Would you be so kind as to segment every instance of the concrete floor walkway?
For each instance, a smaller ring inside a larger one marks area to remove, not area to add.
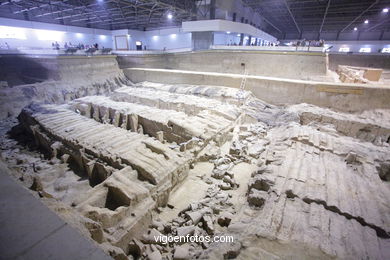
[[[25,260],[46,260],[51,259],[62,260],[74,260],[88,259],[101,260],[113,260],[107,255],[99,248],[90,241],[83,237],[79,232],[68,225],[27,190],[8,175],[6,166],[0,160],[0,260],[12,259]]]

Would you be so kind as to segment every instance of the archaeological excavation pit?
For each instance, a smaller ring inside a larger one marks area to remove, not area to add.
[[[321,46],[266,46],[259,44],[217,44],[221,33],[215,28],[210,48],[202,47],[209,37],[209,32],[190,31],[191,48],[171,48],[126,50],[117,47],[121,44],[132,45],[140,37],[151,46],[153,41],[181,39],[185,44],[184,34],[199,23],[208,22],[211,27],[240,25],[244,33],[250,24],[213,20],[185,21],[175,37],[161,29],[157,38],[151,30],[107,29],[112,49],[102,48],[95,50],[68,47],[64,49],[0,49],[0,105],[0,171],[0,259],[110,259],[121,260],[146,259],[390,259],[390,72],[389,56],[385,54],[341,54]],[[167,9],[167,3],[157,1],[156,5]],[[235,37],[233,26],[226,37]],[[350,46],[360,46],[358,40]],[[335,46],[346,44],[335,41]]]

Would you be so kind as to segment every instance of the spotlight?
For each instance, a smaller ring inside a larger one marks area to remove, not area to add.
[[[225,32],[228,34],[230,34],[230,31]]]
[[[242,36],[240,35],[242,34],[237,34],[238,37]]]
[[[357,31],[358,30],[356,26],[354,29],[354,31]]]
[[[167,16],[168,19],[172,19],[173,18],[172,14],[169,13]]]
[[[387,13],[389,12],[389,9],[388,8],[384,8],[382,11],[382,12]]]
[[[367,24],[370,22],[367,20],[365,20],[364,23]]]

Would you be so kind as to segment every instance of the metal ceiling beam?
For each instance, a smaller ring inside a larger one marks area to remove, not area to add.
[[[281,33],[284,33],[282,31],[267,19],[263,17],[261,18],[265,21],[275,29]]]
[[[287,0],[284,0],[285,5],[295,25],[297,30],[298,30],[299,33],[301,33],[301,30],[298,25],[294,17],[294,16],[291,11],[287,3]]]
[[[58,3],[63,3],[63,5],[62,6],[56,5],[55,6],[61,10],[45,13],[44,13],[40,15],[36,15],[36,17],[40,17],[49,15],[61,13],[66,12],[73,12],[76,10],[88,8],[92,8],[97,4],[79,6],[74,6],[70,4],[64,4],[69,1],[68,0],[61,2]],[[80,15],[78,14],[73,14],[76,15]],[[43,8],[42,6],[41,8]],[[61,9],[62,8],[64,9]]]
[[[15,13],[30,12],[36,8],[42,11],[34,16],[38,18],[51,15],[60,15],[54,20],[69,19],[81,16],[89,16],[82,19],[74,19],[68,22],[77,22],[89,20],[92,16],[97,18],[102,16],[102,13],[106,12],[110,13],[102,17],[111,17],[114,21],[119,18],[112,17],[118,14],[122,14],[122,20],[127,18],[125,16],[135,16],[139,18],[135,22],[141,22],[141,20],[146,18],[138,16],[147,13],[148,15],[148,20],[152,18],[152,16],[163,16],[163,13],[170,9],[176,12],[176,16],[180,19],[186,19],[185,14],[191,14],[191,10],[186,10],[177,5],[183,2],[183,1],[173,1],[169,3],[161,1],[146,1],[138,0],[136,3],[123,0],[109,0],[104,3],[107,5],[114,3],[117,8],[106,8],[102,10],[96,10],[96,7],[100,7],[102,5],[97,3],[89,4],[84,2],[78,1],[82,6],[78,5],[64,4],[64,2],[68,2],[70,0],[50,2],[40,0],[32,2],[42,4],[37,6],[20,7],[21,10],[16,11]],[[184,6],[191,6],[192,3],[187,3],[187,0],[184,2]],[[134,11],[128,12],[124,10],[130,8],[134,9]],[[31,1],[24,1],[26,5],[32,3]],[[68,15],[61,15],[67,12],[71,14]],[[81,12],[75,13],[76,10]],[[45,12],[46,9],[50,12]]]
[[[150,24],[150,20],[151,21],[154,10],[157,5],[156,3],[155,6],[154,4],[150,11],[149,15],[149,19],[148,21]]]
[[[390,19],[387,19],[371,27],[364,31],[368,31],[367,32],[380,26],[388,22],[390,22]]]
[[[361,17],[375,5],[380,1],[378,0],[377,0],[373,3],[361,13],[352,21],[339,32],[341,32],[345,31],[345,30]]]
[[[110,13],[112,15],[117,15],[122,16],[122,20],[127,18],[129,17],[133,17],[140,18],[137,20],[143,19],[147,19],[143,17],[140,17],[140,15],[143,16],[144,14],[149,16],[150,14],[150,9],[144,8],[143,6],[142,10],[137,12],[133,11],[128,12],[123,9],[133,8],[136,6],[122,6],[117,2],[116,1],[113,3],[118,4],[117,7],[108,9],[100,10],[96,10],[89,12],[81,13],[77,14],[73,14],[56,18],[54,19],[66,19],[75,18],[79,16],[91,15],[95,15],[97,14],[102,17],[108,17]],[[89,18],[80,18],[82,19],[78,19],[70,21],[71,22],[75,22],[84,21],[88,19]],[[167,10],[164,8],[158,7],[160,8],[155,8],[154,11],[162,11]],[[100,13],[109,13],[109,14],[105,15],[99,14]],[[112,18],[112,20],[116,20],[118,18]]]
[[[328,0],[327,6],[325,11],[324,15],[320,28],[319,33],[321,33],[324,25],[327,14],[330,6],[331,0]]]
[[[17,19],[26,19],[23,14],[28,14],[28,18],[33,21],[63,24],[72,25],[99,28],[114,28],[110,26],[105,27],[107,23],[114,22],[115,29],[153,27],[164,27],[168,24],[165,18],[166,12],[170,11],[174,13],[174,19],[169,23],[177,25],[183,21],[193,19],[199,10],[194,11],[194,7],[203,8],[198,4],[206,1],[186,0],[105,0],[101,2],[93,0],[0,0],[0,16]],[[244,7],[250,8],[259,15],[266,31],[281,33],[313,32],[318,33],[346,30],[355,23],[360,22],[366,15],[370,22],[367,31],[378,31],[389,26],[389,22],[384,21],[384,16],[379,15],[386,4],[390,4],[390,0],[378,0],[370,7],[368,6],[376,0],[340,0],[334,1],[326,0],[241,0]]]
[[[84,8],[80,11],[82,12],[81,14],[85,15],[86,11],[88,7],[88,3],[87,5],[83,0],[78,0],[78,2],[82,5],[83,5]],[[98,20],[102,20],[100,16],[96,15],[96,13],[91,14],[96,17]]]
[[[53,5],[62,4],[63,4],[69,1],[70,0],[65,0],[63,1],[51,1],[47,3],[44,3],[40,1],[34,1],[34,4],[41,3],[40,5],[37,5],[33,7],[27,8],[14,12],[14,14],[25,12],[28,12],[35,9],[40,9],[45,7],[49,7]]]
[[[297,1],[289,0],[290,10],[294,15],[294,17],[301,30],[308,31],[307,27],[312,27],[311,24],[316,24],[317,29],[310,28],[311,32],[318,32],[322,25],[322,27],[321,31],[325,31],[329,29],[329,24],[336,23],[335,18],[339,20],[348,19],[344,24],[340,20],[338,30],[339,30],[356,17],[363,9],[367,7],[367,1],[346,0],[331,1],[331,5],[328,9],[324,24],[323,24],[324,12],[318,6],[319,0],[295,0]],[[255,1],[246,0],[245,2],[254,9],[264,8],[270,12],[267,14],[262,14],[267,18],[278,17],[279,19],[275,25],[284,30],[290,32],[292,31],[290,24],[296,27],[295,24],[284,21],[290,14],[286,12],[285,13],[279,8],[278,3],[284,4],[282,1],[269,0]],[[388,0],[383,0],[379,4],[371,8],[366,14],[372,16],[378,12],[380,12],[385,5]],[[373,18],[370,19],[374,22]]]

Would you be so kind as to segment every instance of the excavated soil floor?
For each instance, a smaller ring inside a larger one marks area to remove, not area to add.
[[[375,110],[357,114],[342,113],[306,104],[278,107],[265,103],[246,91],[214,86],[172,85],[147,82],[132,84],[127,80],[109,94],[82,97],[60,105],[34,103],[24,108],[17,119],[11,117],[1,122],[1,159],[5,161],[17,179],[67,222],[95,241],[115,259],[214,259],[230,258],[245,259],[389,259],[390,253],[390,110]],[[234,241],[227,243],[164,243],[154,240],[153,236],[187,236],[232,236]]]

